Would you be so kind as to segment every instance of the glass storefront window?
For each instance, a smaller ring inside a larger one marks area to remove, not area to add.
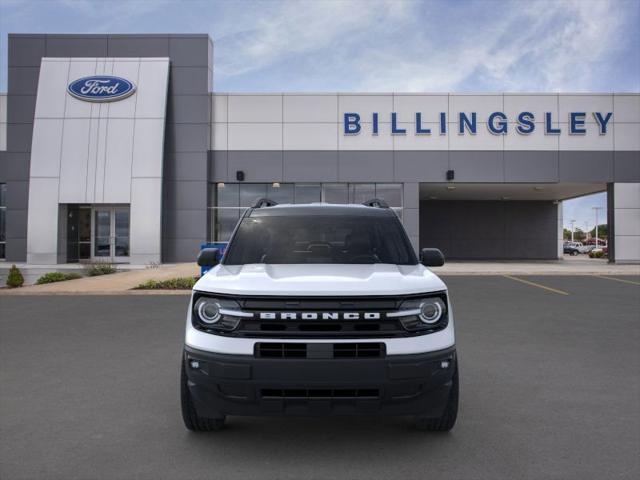
[[[210,240],[217,241],[228,241],[231,236],[236,225],[242,213],[246,209],[242,208],[210,208],[210,214],[212,230]]]
[[[344,204],[348,203],[348,184],[343,183],[341,184],[322,184],[322,201],[327,203],[340,204]]]
[[[375,197],[380,199],[385,200],[390,207],[402,207],[402,184],[375,184]]]
[[[295,184],[295,204],[302,204],[307,203],[320,202],[321,200],[321,184]]]
[[[210,241],[228,241],[239,219],[245,210],[253,204],[258,198],[269,198],[280,204],[293,203],[299,204],[304,203],[324,202],[336,204],[359,203],[375,198],[384,199],[400,218],[402,218],[402,184],[348,183],[259,183],[219,183],[210,185],[209,206]]]
[[[114,219],[115,239],[115,257],[124,257],[129,256],[129,241],[130,219],[129,208],[124,209],[115,209],[114,213],[115,217]]]
[[[220,207],[239,207],[239,194],[240,188],[239,184],[233,184],[217,183],[212,190],[215,194],[213,203],[209,205],[216,205]]]
[[[289,204],[294,203],[294,184],[276,183],[267,185],[267,198],[268,198],[280,204]]]
[[[0,208],[0,259],[5,259],[6,239],[6,208]]]
[[[4,259],[6,256],[6,189],[7,185],[3,182],[0,186],[0,259]]]
[[[375,184],[371,183],[372,184],[349,184],[349,203],[362,203],[368,200],[375,198]]]
[[[253,205],[258,199],[267,197],[267,184],[240,184],[240,207],[249,207]]]
[[[110,255],[111,219],[109,210],[97,210],[94,212],[95,234],[94,257],[109,257]]]

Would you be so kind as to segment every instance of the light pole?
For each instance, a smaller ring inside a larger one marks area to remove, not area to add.
[[[584,241],[585,243],[588,239],[589,233],[588,225],[588,221],[585,221],[584,223],[585,227],[584,236]]]
[[[574,242],[574,225],[576,222],[576,220],[572,220],[570,221],[571,225],[571,242]]]
[[[603,207],[594,207],[596,206],[592,207],[595,212],[595,238],[596,246],[595,244],[596,250],[598,247],[598,211],[603,209]]]

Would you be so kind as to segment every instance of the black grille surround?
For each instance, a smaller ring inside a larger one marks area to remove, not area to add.
[[[410,331],[405,328],[399,318],[387,318],[385,314],[398,311],[403,302],[408,300],[438,296],[447,305],[447,293],[442,291],[400,296],[314,297],[248,296],[218,295],[214,293],[195,291],[193,303],[201,296],[232,300],[238,303],[241,311],[253,313],[253,318],[241,318],[235,330],[223,331],[203,325],[194,318],[192,323],[195,328],[206,332],[224,336],[250,338],[285,338],[289,339],[322,338],[343,338],[348,339],[408,337],[419,336],[436,332],[446,328],[448,321],[448,310],[438,323],[429,328],[417,331]],[[292,312],[301,313],[312,312],[321,314],[327,312],[355,312],[361,314],[359,320],[338,320],[320,319],[314,320],[260,319],[261,312]],[[364,313],[377,312],[381,314],[381,318],[376,320],[364,319]]]

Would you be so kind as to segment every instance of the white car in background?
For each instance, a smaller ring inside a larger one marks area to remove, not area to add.
[[[593,249],[593,246],[589,245],[584,245],[580,242],[564,242],[564,246],[565,248],[569,247],[570,248],[577,249],[579,253],[583,254],[587,253]]]

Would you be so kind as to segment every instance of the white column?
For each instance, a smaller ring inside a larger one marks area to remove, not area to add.
[[[403,183],[403,224],[416,253],[419,253],[419,183]]]
[[[613,205],[614,223],[614,254],[616,263],[640,263],[640,183],[613,183],[613,192],[614,200]]]
[[[557,207],[557,259],[563,259],[564,228],[563,221],[563,202],[558,200]]]
[[[57,264],[58,258],[58,178],[44,178],[30,177],[27,245],[27,263],[44,265]]]

